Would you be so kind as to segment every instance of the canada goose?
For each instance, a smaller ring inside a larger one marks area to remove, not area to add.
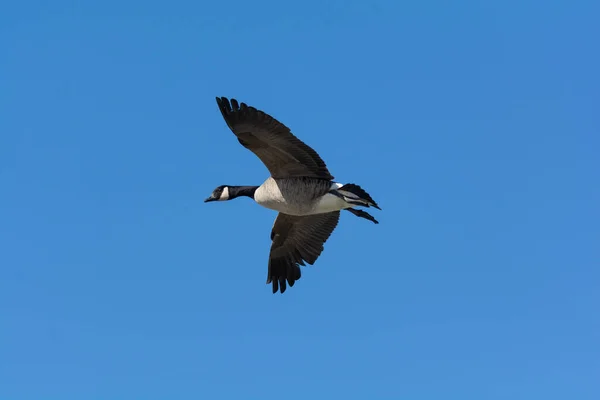
[[[286,282],[291,287],[301,276],[300,265],[313,264],[323,251],[323,245],[337,226],[341,210],[346,210],[359,217],[378,223],[373,216],[362,210],[351,208],[359,206],[380,208],[370,195],[356,184],[341,184],[334,181],[324,162],[315,151],[292,134],[289,128],[264,112],[235,100],[217,96],[216,100],[224,120],[243,146],[253,152],[266,166],[271,175],[261,186],[240,186],[222,185],[217,187],[205,201],[226,201],[242,196],[250,197],[259,205],[279,212],[275,220],[271,233],[272,244],[269,257],[267,283],[272,283],[273,293],[286,291]]]

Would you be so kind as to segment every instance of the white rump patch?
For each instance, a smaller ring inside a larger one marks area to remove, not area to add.
[[[336,211],[346,208],[353,207],[340,198],[334,195],[328,193],[321,197],[314,210],[317,213],[322,213]]]

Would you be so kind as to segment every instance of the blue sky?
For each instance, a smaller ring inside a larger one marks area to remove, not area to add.
[[[421,2],[364,1],[244,2],[140,1],[58,2],[7,2],[0,7],[0,399],[401,399],[600,399],[600,272],[599,53],[598,2],[587,1]],[[269,175],[264,165],[237,142],[219,115],[214,96],[233,97],[274,115],[321,155],[338,181],[359,183],[382,205],[379,226],[345,213],[316,265],[304,268],[302,279],[282,296],[265,284],[270,230],[276,214],[245,199],[224,203],[202,203],[217,184],[259,185]]]

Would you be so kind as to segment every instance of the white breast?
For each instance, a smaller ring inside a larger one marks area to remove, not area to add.
[[[272,178],[268,178],[255,192],[254,199],[258,204],[266,208],[281,212],[288,214],[294,215],[296,214],[291,212],[290,208],[276,183]]]

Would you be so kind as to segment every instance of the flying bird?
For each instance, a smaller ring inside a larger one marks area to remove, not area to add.
[[[317,153],[293,134],[290,129],[267,113],[233,99],[217,97],[216,102],[227,125],[237,138],[240,144],[255,154],[270,172],[270,176],[259,186],[242,186],[222,185],[215,188],[205,202],[230,200],[243,196],[249,197],[263,207],[278,211],[271,233],[271,245],[268,264],[267,284],[272,283],[273,293],[286,291],[286,283],[291,287],[301,276],[300,266],[313,265],[322,252],[324,244],[337,226],[341,210],[346,210],[355,215],[378,224],[377,220],[366,211],[354,208],[356,206],[380,208],[365,190],[353,183],[343,184],[335,182],[326,165]]]

